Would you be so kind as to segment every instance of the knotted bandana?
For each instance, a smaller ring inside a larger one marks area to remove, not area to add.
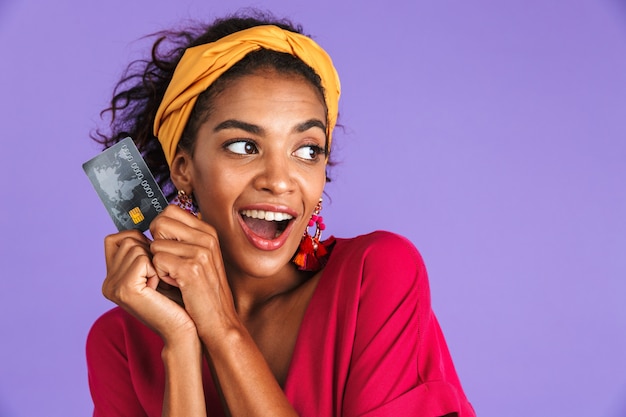
[[[163,99],[157,111],[154,126],[154,133],[162,145],[168,164],[172,163],[178,144],[198,96],[208,88],[215,80],[249,53],[263,48],[290,54],[300,59],[309,66],[320,76],[325,95],[325,100],[328,111],[327,134],[329,151],[333,132],[337,120],[340,91],[340,80],[329,56],[320,46],[307,36],[284,30],[272,25],[266,25],[243,30],[227,36],[214,42],[193,47],[186,50],[177,66]]]

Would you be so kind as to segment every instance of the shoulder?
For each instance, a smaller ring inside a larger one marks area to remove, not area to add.
[[[100,373],[109,374],[114,369],[120,371],[126,368],[132,361],[137,363],[154,360],[152,358],[160,358],[160,354],[163,344],[159,336],[134,317],[119,307],[115,307],[101,315],[93,324],[88,334],[86,342],[86,355],[88,368],[91,373]]]
[[[131,317],[125,311],[118,307],[115,307],[101,315],[94,323],[91,328],[88,336],[88,340],[95,337],[99,337],[103,335],[111,336],[111,331],[118,331],[122,329],[126,329],[128,327]]]
[[[151,337],[149,329],[139,321],[128,313],[119,307],[115,307],[101,315],[93,324],[88,334],[86,344],[87,356],[101,355],[103,351],[111,350],[116,351],[123,351],[127,349],[132,339],[143,339],[147,337]]]
[[[376,231],[371,233],[348,239],[337,239],[337,245],[331,259],[336,256],[334,262],[342,264],[344,271],[358,272],[358,278],[362,289],[369,288],[372,292],[396,298],[401,297],[410,291],[428,292],[427,272],[421,255],[413,243],[403,236],[387,231]],[[343,274],[343,279],[351,279]]]
[[[382,269],[389,272],[396,271],[409,271],[424,270],[424,263],[421,255],[413,243],[405,237],[395,233],[386,231],[376,231],[371,233],[348,239],[338,239],[340,250],[338,254],[340,258],[349,259],[360,259],[365,270],[375,270]]]
[[[407,256],[421,260],[419,253],[411,241],[405,237],[395,233],[387,231],[378,230],[370,233],[350,238],[341,238],[337,239],[343,247],[349,250],[361,252],[366,256],[389,255]]]
[[[125,322],[126,322],[125,313],[121,308],[115,307],[100,316],[93,324],[88,334],[86,345],[88,359],[106,346],[110,345],[118,339],[123,339],[123,334],[126,327]]]
[[[120,416],[157,415],[161,407],[157,394],[162,389],[163,369],[161,358],[162,343],[159,336],[138,320],[120,308],[115,307],[102,315],[95,321],[88,335],[86,345],[86,360],[89,385],[94,405],[94,415]]]

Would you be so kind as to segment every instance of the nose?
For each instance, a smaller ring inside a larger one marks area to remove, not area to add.
[[[255,178],[255,187],[260,190],[272,193],[272,194],[279,195],[293,191],[295,183],[293,176],[293,172],[290,166],[290,162],[288,157],[282,155],[278,152],[267,152],[260,161],[259,171]]]

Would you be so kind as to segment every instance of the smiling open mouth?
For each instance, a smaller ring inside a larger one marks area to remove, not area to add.
[[[286,213],[261,210],[243,210],[240,214],[247,227],[256,235],[264,239],[271,240],[275,239],[281,235],[294,217]]]

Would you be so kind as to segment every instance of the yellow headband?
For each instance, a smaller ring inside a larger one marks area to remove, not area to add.
[[[178,144],[198,96],[203,92],[221,75],[251,52],[264,48],[294,55],[312,68],[320,76],[325,95],[325,100],[328,111],[328,124],[327,128],[328,148],[330,152],[331,136],[337,120],[340,85],[338,75],[328,54],[311,39],[306,36],[281,29],[276,26],[267,25],[254,27],[231,34],[214,42],[190,48],[186,50],[177,66],[163,99],[157,111],[154,126],[154,133],[162,145],[168,164],[172,163]]]

